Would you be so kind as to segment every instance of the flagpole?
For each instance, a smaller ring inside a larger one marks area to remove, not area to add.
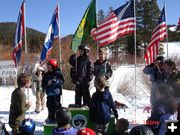
[[[26,18],[25,5],[25,0],[24,1],[24,24],[25,30],[24,28],[24,33],[25,37],[24,35],[25,45],[25,72],[28,73],[29,72],[28,69],[28,54],[27,43],[26,36],[27,38],[26,33]],[[30,99],[30,97],[29,88],[27,88],[28,102]],[[29,119],[30,117],[30,110],[29,108],[28,115],[29,113]]]
[[[136,44],[136,19],[135,6],[135,0],[133,0],[134,10],[135,26],[134,38],[135,52],[135,121],[136,119],[136,78],[137,80],[136,67],[137,62],[136,55],[137,55],[136,52],[137,51]]]
[[[166,6],[166,1],[164,0],[165,13],[165,18],[166,30],[167,34],[166,43],[167,54],[166,58],[167,57],[168,60],[168,34],[167,23],[167,19]]]
[[[61,42],[61,38],[60,34],[61,36],[60,31],[60,13],[59,15],[60,11],[59,1],[58,3],[58,23],[59,27],[58,25],[59,29],[59,35],[57,36],[59,36],[58,40],[59,48],[59,53],[60,51],[59,55],[60,61],[60,65],[59,65],[62,72],[62,49]]]
[[[96,8],[96,26],[98,26],[98,13],[97,15],[98,9],[98,5],[97,7],[98,3],[97,5],[97,0],[96,0],[96,4],[95,2]],[[98,51],[99,49],[98,40],[96,40],[96,46],[97,44],[96,53],[96,59],[98,59]],[[98,33],[97,31],[97,35],[98,37]]]
[[[25,69],[26,67],[25,71],[28,72],[27,70],[28,64],[28,51],[27,46],[26,33],[26,18],[25,5],[25,0],[24,1],[24,27],[25,25],[24,33],[25,37],[24,35],[25,39],[24,38],[25,42]]]
[[[57,0],[58,12],[58,23],[59,27],[58,25],[59,31],[58,35],[59,33],[58,38],[59,52],[59,57],[60,61],[59,66],[61,70],[62,73],[62,49],[61,42],[61,38],[60,34],[61,36],[60,31],[60,13],[59,15],[60,11],[60,8],[58,0]],[[62,106],[63,102],[63,93],[61,96],[62,98],[60,100],[62,101],[60,101]],[[63,89],[63,86],[62,87]]]

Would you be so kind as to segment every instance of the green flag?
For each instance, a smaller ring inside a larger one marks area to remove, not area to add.
[[[85,12],[85,13],[75,33],[73,37],[73,39],[71,45],[71,49],[75,52],[77,52],[79,44],[80,46],[82,42],[90,35],[91,31],[92,28],[96,27],[96,0],[92,0]]]

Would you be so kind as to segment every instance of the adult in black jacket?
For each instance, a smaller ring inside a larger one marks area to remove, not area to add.
[[[89,59],[88,52],[89,54],[89,49],[88,47],[84,45],[80,45],[78,48],[79,52],[79,56],[77,58],[76,55],[71,55],[69,61],[72,66],[71,71],[71,78],[73,83],[76,84],[75,95],[75,106],[77,107],[81,107],[82,103],[81,104],[81,99],[83,96],[83,105],[85,106],[89,106],[90,95],[89,88],[89,84],[93,77],[93,75],[92,70],[93,70],[91,62]]]
[[[55,121],[55,113],[61,106],[60,101],[60,97],[62,94],[62,87],[61,87],[64,82],[64,79],[60,69],[59,69],[57,64],[57,60],[53,59],[50,59],[47,65],[48,70],[49,71],[44,74],[42,82],[42,88],[46,91],[47,99],[48,116],[48,118],[46,122],[50,123],[54,123]]]

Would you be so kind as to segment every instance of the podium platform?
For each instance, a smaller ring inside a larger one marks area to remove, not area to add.
[[[76,108],[72,105],[69,105],[69,108],[72,114],[72,118],[71,125],[72,126],[78,129],[80,129],[84,127],[88,127],[92,129],[93,129],[93,125],[91,121],[90,123],[89,116],[89,108],[82,107],[80,108]],[[57,124],[44,124],[44,135],[51,135],[52,133],[53,128],[57,127]],[[109,124],[107,132],[109,133],[113,131],[115,122],[115,118],[113,116]]]

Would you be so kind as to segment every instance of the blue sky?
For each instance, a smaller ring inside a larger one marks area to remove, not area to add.
[[[46,33],[53,13],[55,9],[55,8],[58,1],[60,5],[60,22],[61,36],[65,36],[69,34],[74,34],[85,11],[91,0],[26,0],[26,26],[40,31]],[[20,0],[1,0],[0,9],[0,22],[16,22],[17,20],[19,9],[22,1]],[[167,24],[176,24],[178,23],[178,19],[180,16],[180,0],[166,0],[167,22]],[[126,0],[97,0],[97,10],[103,9],[106,13],[111,5],[114,9],[118,7],[126,2]],[[164,0],[157,0],[159,8],[162,9],[163,3]]]

